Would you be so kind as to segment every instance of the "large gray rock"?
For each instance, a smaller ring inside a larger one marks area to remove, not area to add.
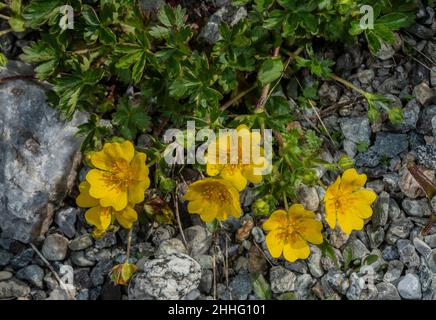
[[[18,80],[8,81],[0,85],[0,129],[1,133],[0,146],[0,227],[3,232],[2,237],[23,241],[27,243],[43,235],[51,222],[55,210],[60,204],[67,191],[74,181],[75,170],[80,161],[80,149],[81,139],[76,136],[77,126],[85,120],[84,114],[77,114],[71,122],[60,121],[58,112],[48,106],[43,88],[33,82]],[[26,66],[17,62],[10,62],[7,69],[0,73],[0,77],[12,76],[29,71],[23,71]]]
[[[128,291],[130,300],[143,300],[147,299],[168,300],[166,299],[178,300],[182,299],[190,292],[199,286],[201,277],[201,267],[196,261],[187,255],[182,253],[176,253],[165,257],[146,261],[143,267],[144,272],[136,275],[131,280]]]

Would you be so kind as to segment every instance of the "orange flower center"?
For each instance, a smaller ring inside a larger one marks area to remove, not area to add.
[[[205,185],[201,191],[202,196],[208,200],[212,202],[219,203],[217,204],[222,205],[227,202],[231,201],[231,196],[230,192],[226,189],[226,187],[220,184],[214,183],[209,184]]]
[[[120,190],[124,190],[130,185],[131,185],[134,180],[134,175],[131,171],[129,163],[125,159],[120,159],[115,161],[111,169],[104,174],[106,185],[111,188]]]
[[[288,225],[281,228],[280,229],[280,237],[284,238],[286,242],[287,241],[294,242],[297,240],[297,236],[303,232],[304,232],[305,228],[298,223],[299,222],[293,221]]]

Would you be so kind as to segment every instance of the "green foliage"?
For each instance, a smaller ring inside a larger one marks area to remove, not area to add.
[[[136,105],[130,101],[127,100],[127,97],[123,97],[119,102],[116,112],[113,115],[113,122],[120,128],[120,132],[122,136],[126,139],[132,139],[136,136],[138,131],[142,131],[145,129],[149,128],[151,123],[150,118],[141,105]]]
[[[319,182],[315,169],[323,163],[318,159],[323,140],[315,130],[304,130],[291,125],[297,116],[296,106],[280,93],[288,78],[303,69],[307,70],[316,78],[331,79],[333,62],[320,56],[312,47],[314,40],[357,42],[358,35],[365,35],[372,51],[377,51],[382,42],[393,42],[393,32],[411,23],[414,15],[409,5],[414,1],[386,0],[369,0],[364,3],[375,7],[375,30],[361,30],[357,23],[362,16],[358,9],[363,2],[355,0],[338,1],[326,0],[233,0],[234,5],[246,5],[249,17],[232,26],[223,23],[219,27],[220,39],[211,47],[199,41],[198,28],[186,21],[190,13],[180,6],[172,7],[164,5],[155,16],[151,13],[142,11],[138,0],[29,0],[24,8],[19,0],[4,4],[0,10],[25,23],[27,27],[38,30],[41,36],[23,50],[22,59],[35,65],[36,77],[54,84],[49,101],[70,120],[78,110],[90,113],[89,121],[80,127],[79,133],[85,136],[83,151],[94,148],[110,135],[118,135],[133,140],[146,130],[156,129],[161,121],[169,127],[185,126],[187,120],[196,120],[204,126],[216,129],[224,127],[234,128],[242,123],[252,128],[269,128],[273,130],[278,142],[274,145],[273,171],[256,190],[271,210],[283,196],[294,198],[297,187],[303,183],[309,185]],[[370,119],[376,120],[380,110],[387,112],[391,120],[396,122],[401,120],[401,110],[390,107],[387,99],[367,93]],[[296,88],[297,102],[301,108],[313,108],[317,99],[318,83],[316,79],[310,84]],[[74,30],[62,27],[65,18],[59,9],[64,5],[71,5],[74,10]],[[270,85],[270,90],[261,107],[255,107],[265,85]],[[155,137],[153,144],[158,154],[166,147],[157,142],[159,137]],[[298,48],[305,50],[293,60],[287,57]],[[265,206],[259,206],[259,214],[264,215]],[[225,104],[236,96],[241,96],[230,104]],[[16,32],[21,27],[18,22],[13,28]],[[166,189],[172,188],[163,181]]]
[[[271,300],[272,298],[272,292],[269,284],[263,276],[262,274],[255,274],[252,281],[253,290],[257,297],[261,300]]]

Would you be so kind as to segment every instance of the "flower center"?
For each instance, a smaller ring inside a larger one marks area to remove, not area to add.
[[[126,189],[130,185],[131,185],[134,179],[134,175],[132,173],[130,169],[129,163],[123,159],[115,161],[110,171],[105,173],[106,185],[110,187],[115,189],[122,190]]]
[[[217,204],[222,205],[227,202],[231,200],[231,194],[227,191],[225,187],[219,184],[210,184],[205,186],[201,192],[203,197],[212,202],[219,203]]]

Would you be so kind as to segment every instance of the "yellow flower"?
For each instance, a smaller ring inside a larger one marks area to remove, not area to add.
[[[324,199],[325,209],[326,215],[325,219],[331,228],[335,228],[337,222],[340,227],[346,234],[350,234],[354,230],[361,230],[364,225],[364,220],[372,216],[373,212],[371,205],[376,199],[376,195],[373,191],[363,188],[366,182],[367,178],[365,174],[358,174],[355,169],[348,169],[343,173],[342,177],[338,177],[334,183],[328,187]]]
[[[268,220],[264,222],[263,229],[268,232],[266,239],[266,243],[269,251],[272,257],[277,258],[283,255],[286,260],[293,262],[299,259],[306,259],[310,254],[310,249],[308,243],[319,244],[323,243],[322,230],[322,223],[315,219],[315,213],[307,210],[300,204],[294,204],[289,208],[288,212],[281,210],[274,211]]]
[[[223,178],[233,183],[236,188],[241,192],[246,186],[248,181],[256,184],[262,182],[262,175],[255,172],[256,168],[260,170],[264,165],[265,161],[263,148],[259,147],[259,155],[253,154],[254,145],[260,145],[261,137],[260,132],[255,132],[251,133],[248,127],[244,125],[241,125],[236,128],[238,139],[237,145],[231,145],[231,133],[221,135],[218,139],[210,144],[208,148],[208,154],[206,157],[206,171],[209,176],[215,176],[219,175]],[[227,158],[220,160],[220,149],[222,154]],[[243,161],[245,156],[247,161]]]
[[[242,210],[241,209],[239,201],[239,194],[235,187],[228,181],[223,179],[205,178],[206,179],[198,180],[190,185],[184,197],[185,200],[189,201],[188,208],[189,213],[194,214],[194,213],[199,214],[202,220],[206,222],[211,222],[216,219],[221,220],[225,220],[230,216],[237,218],[239,218]]]
[[[90,185],[89,194],[94,198],[99,199],[101,207],[113,207],[117,212],[125,209],[128,204],[136,204],[144,201],[144,191],[149,187],[150,183],[148,176],[149,170],[145,163],[146,157],[145,153],[135,152],[133,144],[129,141],[121,143],[106,143],[101,151],[92,153],[89,158],[95,169],[90,170],[86,177]]]
[[[122,227],[127,229],[131,228],[134,222],[138,219],[137,213],[131,206],[127,206],[122,210],[116,211],[111,207],[102,207],[99,202],[99,200],[92,197],[89,193],[90,189],[90,185],[87,181],[83,181],[79,186],[80,193],[76,200],[77,206],[85,208],[90,208],[85,213],[85,218],[87,222],[95,227],[93,233],[96,238],[102,237],[115,218]]]

